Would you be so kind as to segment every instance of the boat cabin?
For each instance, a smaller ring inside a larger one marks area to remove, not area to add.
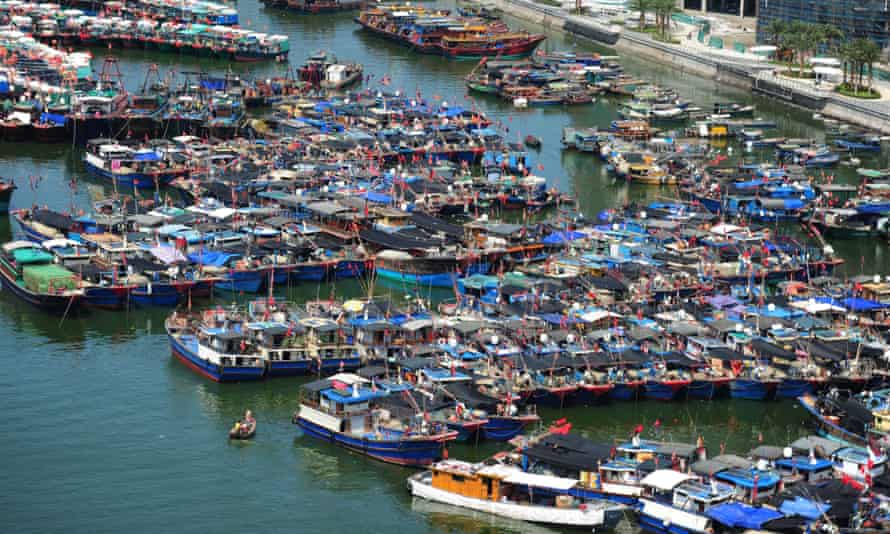
[[[577,481],[572,479],[524,472],[514,467],[500,464],[491,465],[477,464],[446,459],[431,466],[431,487],[468,498],[505,503],[555,506],[559,508],[575,508],[582,504],[567,494],[577,485]],[[535,487],[542,490],[536,492]]]
[[[882,475],[887,471],[888,457],[883,453],[877,453],[868,447],[865,448],[845,445],[839,442],[817,436],[808,436],[797,440],[790,445],[793,450],[803,453],[808,453],[812,456],[823,458],[831,461],[836,476],[848,478],[861,483],[866,481],[866,477],[873,479]]]
[[[798,455],[785,458],[776,459],[774,463],[776,469],[782,476],[786,482],[792,482],[801,481],[808,484],[816,484],[821,483],[832,478],[833,474],[833,465],[831,461],[824,459],[815,457],[815,455],[807,456]]]
[[[642,513],[663,521],[685,518],[684,516],[675,516],[671,510],[681,510],[687,512],[706,523],[710,522],[704,517],[696,514],[703,514],[712,507],[731,500],[735,494],[732,486],[714,481],[707,483],[700,482],[690,475],[675,470],[657,470],[645,477],[642,482],[644,489],[644,497],[650,497],[654,502],[644,500]],[[692,531],[707,532],[707,524],[700,528],[696,528]],[[689,527],[693,525],[683,525]]]

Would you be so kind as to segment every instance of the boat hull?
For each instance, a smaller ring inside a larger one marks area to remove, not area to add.
[[[265,370],[263,367],[225,367],[214,364],[200,358],[197,353],[197,339],[192,347],[182,342],[173,335],[168,335],[171,351],[174,356],[191,370],[211,380],[218,382],[232,382],[253,381],[263,379]]]
[[[431,464],[441,458],[443,446],[442,439],[435,437],[424,439],[385,440],[373,440],[361,437],[352,436],[338,432],[334,432],[303,417],[297,416],[295,422],[305,434],[318,439],[324,440],[366,456],[388,463],[406,466],[423,466]]]
[[[486,440],[497,441],[508,441],[513,438],[522,433],[524,427],[533,421],[529,418],[503,416],[489,416],[487,422],[481,427],[481,434]]]
[[[640,397],[641,383],[631,382],[623,383],[619,382],[614,384],[613,389],[609,392],[608,397],[610,400],[619,401],[631,401],[636,400]]]
[[[5,272],[0,273],[0,281],[3,287],[21,300],[29,304],[42,311],[58,315],[70,315],[78,311],[82,302],[82,297],[78,295],[67,296],[63,295],[38,294],[27,290],[14,281],[9,279]]]
[[[131,292],[130,298],[133,303],[139,306],[148,306],[171,307],[175,306],[180,300],[181,294],[175,287],[168,284],[151,284],[146,286],[134,288]]]
[[[778,386],[776,392],[776,398],[781,399],[790,399],[800,397],[804,395],[812,394],[815,391],[812,383],[803,379],[789,379],[785,378]]]
[[[296,361],[271,361],[268,366],[268,376],[272,377],[289,376],[295,376],[306,375],[310,373],[312,369],[312,362],[309,360],[300,360]]]
[[[724,380],[693,380],[689,385],[687,393],[687,397],[691,399],[704,400],[711,400],[715,398],[729,397],[730,379]]]
[[[644,397],[649,400],[672,401],[685,397],[690,381],[686,380],[669,381],[671,380],[657,381],[651,380],[646,382],[644,389]]]
[[[422,473],[409,478],[409,486],[413,495],[423,499],[513,519],[544,524],[578,527],[597,528],[613,523],[617,523],[620,517],[613,513],[613,510],[596,508],[590,509],[575,508],[563,509],[552,506],[537,506],[473,498],[438,489],[419,479],[427,473]],[[621,512],[617,507],[614,512]]]
[[[576,395],[576,404],[587,406],[601,404],[608,401],[610,392],[615,388],[610,384],[583,384],[579,386]]]
[[[732,382],[730,389],[730,394],[732,399],[759,400],[770,400],[775,398],[777,383],[765,382],[755,380],[738,378]]]

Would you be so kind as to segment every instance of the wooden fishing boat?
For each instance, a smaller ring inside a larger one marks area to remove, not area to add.
[[[608,502],[572,497],[572,490],[578,485],[578,481],[554,476],[533,474],[524,472],[516,466],[501,464],[474,464],[452,460],[446,460],[433,464],[430,470],[416,474],[408,479],[409,488],[414,496],[429,500],[518,520],[551,525],[591,528],[606,528],[615,524],[623,515],[623,507]]]

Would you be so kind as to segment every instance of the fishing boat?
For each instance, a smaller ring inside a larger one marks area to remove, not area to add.
[[[309,57],[306,62],[298,70],[299,79],[320,88],[331,90],[339,90],[355,84],[361,81],[363,76],[363,65],[356,63],[340,63],[335,55],[328,52],[320,51]]]
[[[263,0],[266,5],[276,7],[312,14],[329,13],[343,11],[363,9],[366,4],[365,0]]]
[[[473,59],[490,56],[495,56],[505,59],[527,56],[546,38],[545,36],[522,33],[501,33],[490,35],[467,34],[445,35],[441,39],[440,53],[447,57],[457,59]]]
[[[421,466],[431,464],[441,457],[446,443],[457,438],[458,432],[449,430],[442,425],[427,421],[422,413],[410,421],[393,420],[387,410],[377,410],[373,404],[376,399],[389,393],[374,386],[372,382],[357,375],[345,373],[339,373],[327,379],[320,380],[303,385],[299,410],[294,414],[293,422],[301,428],[306,435],[332,443],[358,453],[384,462],[408,466]]]
[[[532,135],[527,135],[524,140],[524,144],[529,147],[537,149],[542,146],[542,142],[540,138]]]
[[[255,420],[253,420],[246,423],[242,421],[237,421],[229,432],[229,439],[234,440],[247,440],[251,439],[255,436],[257,428],[257,424]]]
[[[88,172],[111,181],[117,187],[125,188],[157,189],[166,186],[175,179],[188,173],[187,166],[168,158],[165,154],[149,148],[132,148],[107,139],[91,139],[87,144],[87,149],[83,157]]]
[[[244,333],[224,327],[225,315],[215,310],[209,310],[204,313],[202,322],[196,328],[186,315],[172,314],[164,323],[173,356],[193,371],[211,380],[218,382],[235,382],[250,381],[262,379],[266,371],[265,361],[257,354],[247,351]]]
[[[545,39],[545,35],[506,31],[506,26],[498,21],[479,25],[477,20],[450,17],[447,12],[434,12],[416,8],[397,6],[380,6],[360,12],[356,20],[362,27],[387,38],[406,45],[419,52],[435,54],[455,59],[472,59],[490,56],[506,59],[528,56]]]
[[[29,241],[13,241],[3,245],[0,255],[0,278],[4,287],[18,298],[37,308],[51,313],[68,315],[77,311],[82,302],[83,292],[80,281],[72,271],[54,263],[54,256],[38,245]]]
[[[412,495],[420,498],[509,518],[548,525],[593,528],[612,528],[623,516],[624,507],[613,503],[578,498],[571,495],[571,490],[579,484],[577,480],[547,475],[541,475],[524,472],[516,466],[499,463],[484,463],[476,464],[453,460],[443,460],[432,465],[429,470],[411,476],[407,482]]]
[[[653,472],[643,479],[644,494],[639,500],[638,514],[640,527],[643,531],[659,534],[685,533],[706,534],[713,531],[712,521],[706,514],[712,508],[731,501],[735,494],[733,487],[727,484],[712,481],[710,484],[700,483],[694,476],[674,470],[661,469]]]

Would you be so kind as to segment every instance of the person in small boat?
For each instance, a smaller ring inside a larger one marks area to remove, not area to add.
[[[251,410],[246,410],[244,417],[242,421],[242,431],[247,432],[254,427],[255,423],[256,423]]]
[[[251,411],[247,409],[242,419],[238,421],[236,421],[230,433],[235,434],[248,435],[255,424],[255,420]]]

